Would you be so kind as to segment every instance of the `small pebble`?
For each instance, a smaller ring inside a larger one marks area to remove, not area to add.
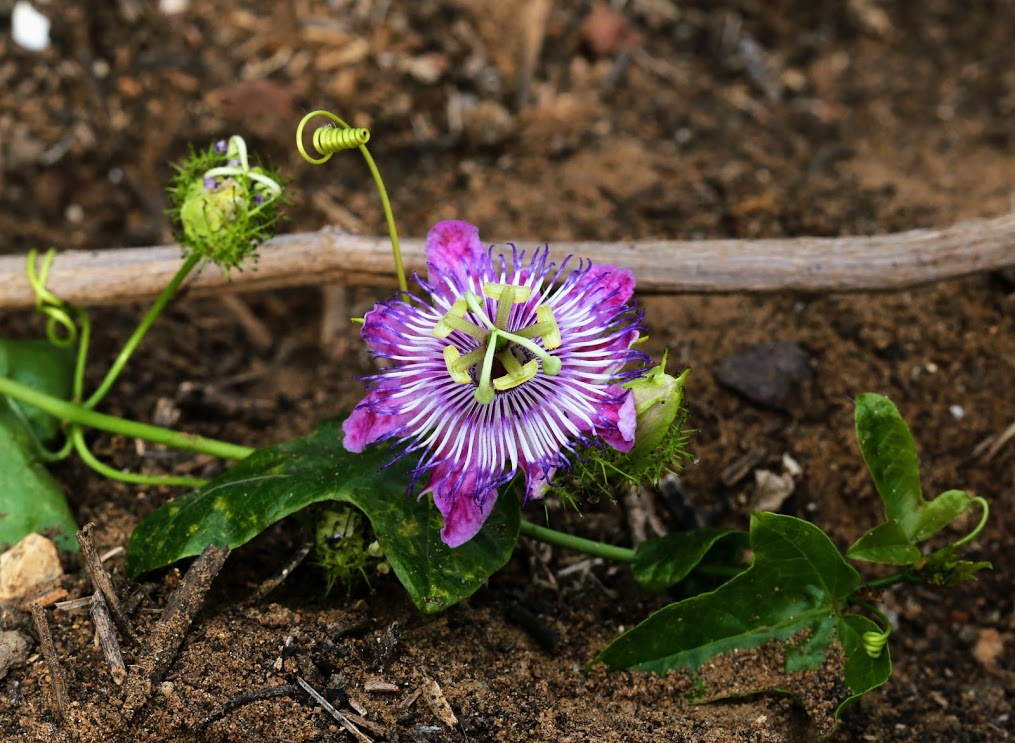
[[[35,9],[33,5],[25,0],[18,0],[14,5],[11,17],[11,35],[15,43],[28,51],[39,52],[46,50],[50,44],[49,32],[51,23],[48,18]]]

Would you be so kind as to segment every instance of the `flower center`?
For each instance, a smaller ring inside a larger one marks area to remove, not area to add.
[[[536,323],[513,331],[507,330],[512,306],[529,300],[531,293],[530,287],[489,282],[483,286],[483,293],[497,303],[495,316],[491,321],[476,294],[469,292],[455,302],[443,318],[438,321],[432,332],[436,338],[446,338],[456,330],[479,341],[479,347],[464,355],[453,345],[445,346],[443,354],[449,374],[458,383],[476,383],[475,400],[483,405],[494,401],[495,392],[514,388],[535,377],[541,365],[545,374],[555,377],[561,370],[561,360],[547,352],[561,346],[560,332],[550,306],[538,305]],[[464,318],[468,311],[482,326]],[[541,338],[544,348],[536,344],[534,338]],[[495,368],[503,374],[493,378]]]

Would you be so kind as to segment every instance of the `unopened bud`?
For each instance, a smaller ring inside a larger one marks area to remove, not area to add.
[[[637,418],[634,445],[628,456],[632,462],[638,462],[655,452],[674,423],[680,410],[684,394],[684,382],[690,370],[686,370],[677,378],[665,372],[667,356],[665,352],[661,363],[651,369],[643,376],[629,382],[624,386],[632,391]]]

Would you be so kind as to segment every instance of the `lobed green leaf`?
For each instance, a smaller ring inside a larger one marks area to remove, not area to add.
[[[645,589],[651,591],[661,591],[682,581],[697,568],[710,572],[739,572],[742,566],[738,555],[748,546],[748,535],[742,531],[716,528],[703,528],[690,531],[677,533],[644,542],[636,548],[634,560],[631,567],[634,578]],[[712,549],[723,542],[724,550]]]
[[[864,535],[846,554],[852,558],[898,565],[914,564],[921,556],[915,545],[932,537],[969,507],[970,499],[965,491],[949,490],[929,502],[923,498],[919,476],[919,462],[911,432],[895,406],[888,398],[871,393],[858,395],[855,408],[856,435],[863,456],[884,506],[887,522]]]
[[[844,673],[844,684],[833,704],[809,710],[822,733],[832,731],[837,710],[888,678],[883,660],[874,665],[857,656],[851,633],[857,625],[852,618],[844,621],[846,601],[860,586],[860,576],[843,558],[825,534],[808,522],[788,516],[757,512],[751,519],[750,544],[756,555],[751,567],[710,593],[701,594],[667,606],[615,640],[593,660],[617,668],[647,671],[662,675],[674,669],[698,672],[706,662],[723,657],[745,662],[744,653],[772,647],[782,648],[782,672],[789,677],[830,667]],[[699,701],[771,690],[793,691],[796,686],[759,681],[759,687],[717,688],[699,673]]]
[[[341,444],[341,418],[325,422],[310,436],[260,449],[199,490],[177,498],[145,518],[136,528],[127,547],[126,564],[132,577],[200,553],[206,545],[237,547],[247,542],[270,525],[314,503],[332,500],[348,503],[360,509],[370,521],[392,567],[418,607],[425,612],[437,612],[472,594],[509,559],[518,537],[520,505],[509,493],[500,498],[480,534],[458,549],[449,548],[438,538],[443,519],[429,497],[417,498],[406,496],[410,467],[402,461],[386,468],[392,454],[384,448],[372,448],[361,454],[348,453]]]

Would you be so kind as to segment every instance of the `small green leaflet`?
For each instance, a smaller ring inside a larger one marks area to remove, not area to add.
[[[747,533],[737,530],[713,528],[702,528],[691,531],[674,533],[658,539],[649,540],[638,545],[631,568],[633,576],[644,589],[651,591],[662,591],[682,581],[691,573],[697,569],[704,573],[723,571],[729,574],[741,570],[739,555],[748,545]]]
[[[410,465],[402,461],[384,469],[393,456],[385,448],[372,448],[360,454],[349,453],[342,446],[341,418],[325,422],[310,436],[260,449],[199,490],[174,499],[144,519],[135,530],[128,545],[126,560],[128,572],[134,576],[200,553],[207,544],[236,547],[247,542],[270,525],[314,503],[331,500],[349,503],[365,512],[394,571],[422,612],[438,612],[469,596],[508,561],[518,538],[520,505],[511,492],[502,495],[479,535],[455,550],[440,541],[441,516],[430,498],[406,497]]]
[[[0,396],[0,549],[16,542],[31,532],[47,532],[61,550],[75,551],[79,549],[74,537],[77,527],[61,487],[46,469],[40,446],[52,442],[60,433],[60,421],[31,406]],[[0,340],[0,374],[54,396],[66,399],[71,396],[73,367],[75,358],[73,349],[60,347],[43,340]]]
[[[894,565],[910,565],[920,559],[921,553],[915,545],[932,537],[969,507],[970,499],[965,491],[948,490],[931,501],[924,500],[920,483],[919,464],[914,441],[908,427],[895,406],[888,398],[872,393],[858,395],[855,408],[856,435],[863,456],[885,508],[886,523],[877,526],[860,538],[847,552],[847,557]]]
[[[860,575],[846,563],[825,534],[810,523],[788,516],[757,512],[751,518],[750,543],[756,557],[751,567],[710,593],[703,593],[663,608],[612,642],[593,662],[605,662],[609,667],[647,671],[662,675],[671,670],[699,671],[705,662],[778,644],[785,658],[782,670],[792,679],[794,674],[832,668],[846,679],[832,705],[823,707],[806,705],[822,735],[832,731],[839,713],[856,697],[886,682],[891,670],[887,649],[877,659],[865,654],[861,643],[854,642],[857,628],[876,630],[876,625],[864,618],[845,614],[846,601],[860,585]],[[696,702],[777,689],[802,694],[797,684],[731,690],[709,687],[709,680],[699,672],[703,687]]]

